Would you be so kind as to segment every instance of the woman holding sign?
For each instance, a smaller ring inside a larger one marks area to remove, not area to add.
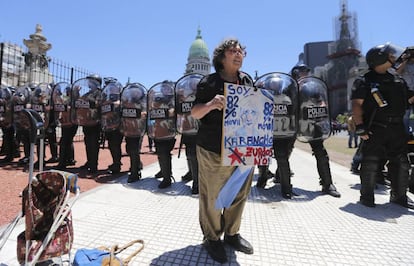
[[[237,39],[226,39],[214,50],[213,63],[216,72],[204,77],[198,85],[195,102],[191,114],[195,118],[201,121],[197,137],[197,155],[199,170],[199,219],[204,238],[203,244],[210,256],[216,261],[224,263],[227,259],[221,236],[224,232],[224,242],[239,251],[249,254],[253,254],[253,248],[250,243],[240,236],[239,232],[243,210],[251,187],[253,173],[251,171],[230,207],[216,209],[216,201],[221,190],[237,168],[233,166],[223,166],[221,162],[223,118],[223,110],[226,105],[226,99],[224,95],[224,82],[235,84],[253,86],[253,82],[250,76],[240,71],[246,53],[245,49]]]

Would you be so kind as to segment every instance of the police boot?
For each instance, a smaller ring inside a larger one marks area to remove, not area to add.
[[[331,173],[329,163],[329,158],[327,153],[325,149],[322,150],[324,151],[320,154],[315,154],[315,155],[317,162],[317,168],[319,175],[320,179],[320,183],[322,186],[322,192],[326,194],[328,194],[334,197],[340,197],[341,195],[333,184],[332,181]]]
[[[358,175],[360,174],[359,163],[357,163],[354,159],[351,164],[351,166],[350,171],[354,174]]]
[[[15,143],[13,151],[13,157],[16,158],[20,158],[20,149],[18,144],[16,143]]]
[[[127,182],[130,183],[135,182],[141,179],[140,164],[140,162],[138,156],[130,156],[130,173],[128,177]]]
[[[171,156],[160,156],[158,157],[159,161],[159,163],[161,170],[161,174],[162,172],[163,179],[159,185],[158,184],[158,188],[163,189],[168,187],[171,186],[172,166],[171,160]]]
[[[58,147],[57,143],[49,143],[51,152],[51,158],[44,163],[55,163],[59,162],[58,153]]]
[[[6,144],[5,145],[5,150],[2,150],[6,153],[3,155],[7,155],[4,158],[0,159],[0,163],[5,163],[12,162],[14,159],[15,158],[14,155],[16,148],[14,142],[15,141],[12,141]],[[4,138],[3,143],[4,143],[8,140],[6,140]]]
[[[274,183],[280,183],[281,181],[281,179],[278,167],[277,166],[273,180]]]
[[[388,168],[389,173],[392,177],[391,189],[390,196],[390,202],[395,203],[407,208],[414,209],[414,205],[412,201],[406,196],[406,192],[408,185],[409,164],[408,160],[406,156],[399,156],[394,158],[389,161]]]
[[[70,151],[67,151],[67,146],[63,144],[61,144],[59,150],[60,157],[59,158],[58,165],[56,167],[57,169],[62,170],[66,170],[67,162],[68,152]]]
[[[290,169],[289,162],[285,160],[279,159],[278,161],[277,159],[278,165],[278,170],[280,178],[281,188],[282,197],[287,199],[291,199],[292,197],[292,187],[291,182]]]
[[[75,165],[76,165],[76,161],[74,155],[74,147],[73,143],[71,143],[69,151],[67,151],[68,155],[67,153],[67,158],[66,165],[70,166]]]
[[[187,163],[188,169],[187,173],[183,176],[181,177],[182,181],[183,181],[187,182],[192,180],[191,165],[190,159],[188,157],[187,159]]]
[[[378,158],[370,157],[364,159],[364,161],[361,166],[360,181],[361,179],[360,198],[360,203],[368,207],[375,207],[374,198],[374,193],[376,182],[376,176],[378,172],[379,162]]]
[[[114,163],[108,167],[108,171],[106,171],[110,174],[116,174],[120,173],[121,169],[121,163]]]
[[[256,187],[261,188],[265,188],[267,181],[267,176],[268,166],[266,165],[259,165],[258,168],[259,172],[259,176],[256,185]]]
[[[199,189],[198,188],[198,163],[197,158],[190,158],[189,160],[193,183],[192,186],[192,194],[198,194]]]

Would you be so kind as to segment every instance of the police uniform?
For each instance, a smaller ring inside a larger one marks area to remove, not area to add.
[[[14,88],[2,88],[0,92],[1,92],[0,99],[0,126],[2,130],[3,135],[2,140],[1,154],[6,156],[0,160],[1,163],[12,162],[15,154],[16,156],[17,146],[15,136],[15,129],[13,125],[13,118],[12,103],[11,101]]]
[[[290,199],[292,196],[291,173],[289,159],[295,141],[297,128],[297,83],[291,76],[281,73],[269,73],[259,78],[256,82],[256,86],[257,86],[270,91],[273,95],[274,112],[273,125],[273,150],[274,156],[277,162],[277,166],[276,175],[280,178],[282,197]],[[268,166],[259,166],[259,177],[256,186],[259,187],[264,188],[269,174]]]
[[[149,135],[154,138],[154,143],[163,180],[161,182],[158,187],[161,188],[165,188],[171,186],[172,172],[172,157],[171,153],[175,145],[176,139],[175,137],[176,133],[175,102],[173,88],[173,83],[168,81],[155,84],[150,90],[149,95],[149,114],[148,125]]]
[[[363,124],[357,124],[357,132],[363,130],[366,132],[370,132],[369,139],[364,141],[362,148],[362,158],[360,174],[361,181],[360,198],[360,202],[365,205],[371,207],[375,207],[374,198],[374,192],[377,174],[382,165],[383,159],[388,159],[388,174],[392,177],[391,186],[391,194],[390,201],[408,207],[406,192],[408,184],[409,164],[407,156],[407,146],[408,136],[403,122],[403,118],[408,105],[408,88],[404,80],[397,75],[388,71],[384,74],[380,74],[373,70],[355,80],[351,100],[363,99],[362,110],[362,114]],[[382,96],[382,100],[377,98],[381,102],[377,102],[375,97]]]
[[[54,85],[52,94],[53,110],[53,114],[51,114],[51,118],[53,115],[53,120],[55,124],[60,126],[61,130],[61,136],[59,142],[59,151],[58,164],[56,168],[61,170],[65,170],[67,165],[75,165],[73,139],[76,134],[78,127],[73,120],[73,116],[74,112],[72,98],[72,91],[71,84],[66,82],[60,82]]]
[[[50,159],[45,162],[47,163],[55,163],[59,161],[58,152],[58,146],[56,132],[56,126],[57,126],[55,117],[55,113],[52,109],[50,112],[49,120],[49,124],[45,132],[45,137],[48,141],[51,157]]]
[[[113,78],[105,78],[105,86],[102,92],[101,107],[101,121],[102,129],[105,133],[105,137],[108,142],[108,146],[113,160],[112,164],[108,166],[108,173],[112,174],[116,174],[120,172],[121,168],[121,159],[122,155],[121,146],[123,139],[123,135],[120,130],[121,116],[120,98],[120,94],[122,89],[122,85]]]
[[[29,107],[30,100],[31,94],[31,88],[27,87],[18,87],[12,98],[13,114],[13,122],[15,127],[16,133],[16,142],[18,147],[22,143],[23,145],[24,157],[19,160],[18,163],[20,165],[24,165],[29,163],[30,151],[30,134],[29,125],[24,125],[25,122],[28,122],[25,115],[23,114],[22,110]]]
[[[61,137],[59,143],[59,162],[57,166],[57,168],[62,170],[66,169],[66,166],[73,165],[76,163],[74,159],[74,150],[73,139],[75,136],[78,129],[78,125],[72,125],[63,127],[61,127]]]
[[[78,126],[82,126],[84,137],[84,141],[86,153],[87,161],[81,168],[86,169],[92,174],[97,172],[100,138],[101,134],[100,111],[100,105],[101,91],[100,87],[103,80],[99,76],[94,74],[78,81],[74,83],[72,87],[72,92],[73,100],[75,103],[76,123]],[[78,86],[78,82],[82,85],[83,82],[84,87]],[[87,90],[80,92],[79,89],[84,89],[87,88]]]
[[[319,181],[322,188],[322,192],[330,195],[334,197],[339,197],[341,196],[334,185],[332,179],[328,154],[324,146],[323,141],[329,136],[330,130],[330,122],[327,98],[327,88],[325,83],[320,79],[309,75],[310,69],[305,65],[292,68],[292,75],[295,75],[299,85],[299,125],[297,137],[298,141],[306,142],[310,145],[317,164],[317,169],[319,176]],[[304,72],[303,71],[299,69],[304,66],[309,70]],[[299,73],[295,70],[300,70]],[[306,75],[300,75],[300,73],[304,74]]]
[[[112,164],[108,166],[108,173],[112,174],[116,174],[120,172],[121,168],[121,159],[122,155],[121,146],[123,140],[123,136],[119,129],[119,128],[114,130],[105,132],[105,138],[107,139],[108,143],[109,150],[113,160]]]

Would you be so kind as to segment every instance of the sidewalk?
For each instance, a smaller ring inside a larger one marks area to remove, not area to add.
[[[357,203],[359,196],[359,177],[351,174],[347,168],[331,162],[331,168],[335,185],[342,194],[340,199],[321,194],[315,159],[311,154],[295,148],[291,158],[291,167],[295,174],[292,178],[292,182],[296,196],[290,200],[283,199],[280,194],[280,186],[269,180],[266,189],[258,189],[253,186],[245,210],[240,233],[251,242],[255,250],[254,255],[248,255],[226,248],[229,261],[228,265],[414,265],[413,253],[414,247],[414,212],[393,204],[389,204],[389,189],[380,185],[376,191],[377,208],[367,208]],[[173,173],[177,181],[169,188],[160,191],[157,186],[160,181],[152,178],[159,168],[157,163],[144,168],[142,181],[130,184],[126,183],[126,175],[116,180],[111,184],[105,184],[82,194],[72,209],[75,238],[72,251],[72,258],[77,249],[124,244],[134,239],[143,239],[146,247],[128,265],[215,265],[201,245],[202,236],[198,222],[198,196],[191,196],[191,182],[185,183],[179,179],[187,170],[185,155],[179,159],[175,156],[173,160]],[[24,230],[24,223],[19,223],[0,254],[0,265],[18,265],[16,258],[16,235]],[[274,161],[270,168],[274,171],[276,165]]]

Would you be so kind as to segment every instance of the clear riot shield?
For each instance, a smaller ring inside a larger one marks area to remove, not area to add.
[[[73,125],[73,121],[74,111],[72,107],[71,94],[71,84],[66,82],[59,82],[53,87],[52,96],[53,107],[55,114],[55,116],[58,122],[57,124],[61,127],[69,127]]]
[[[52,91],[51,86],[47,83],[40,83],[40,84],[36,86],[34,90],[32,91],[31,104],[31,109],[37,112],[43,120],[44,125],[44,129],[48,127],[50,121],[49,121],[51,109],[52,108],[51,101],[51,97]]]
[[[148,136],[154,139],[160,140],[174,138],[176,134],[175,100],[174,93],[174,82],[160,82],[156,84],[151,87],[148,93],[148,120],[147,128]]]
[[[31,96],[32,92],[30,88],[26,86],[22,86],[24,87],[18,87],[12,97],[13,115],[13,121],[16,127],[16,129],[30,129],[30,122],[27,116],[22,111],[27,108],[31,107],[30,102],[31,104]]]
[[[107,132],[119,129],[120,124],[121,120],[121,102],[120,98],[122,86],[119,82],[115,81],[111,81],[104,87],[102,91],[100,109],[101,107],[101,124],[103,131]]]
[[[11,89],[6,87],[2,87],[1,89],[0,87],[0,127],[3,128],[8,128],[13,125],[12,124],[12,119],[13,115],[12,108],[12,93]]]
[[[297,139],[302,142],[309,142],[313,140],[323,140],[328,138],[331,131],[328,98],[328,90],[324,81],[318,78],[310,76],[301,78],[298,82],[299,86],[299,125]]]
[[[193,74],[189,74],[182,77],[177,81],[175,85],[176,105],[177,120],[176,121],[177,129],[178,133],[185,135],[193,135],[197,134],[199,126],[199,121],[191,116],[191,109],[194,101],[198,83],[204,76],[200,74],[194,73]]]
[[[72,84],[72,90],[71,90],[74,109],[74,121],[76,125],[83,126],[93,126],[97,125],[100,121],[99,109],[99,105],[101,94],[100,84],[96,80],[88,78],[83,78],[76,81]]]
[[[269,91],[273,98],[273,138],[283,138],[294,137],[296,134],[298,126],[297,119],[298,121],[298,86],[296,81],[289,75],[285,73],[276,72],[272,72],[263,75],[255,81],[255,87]]]
[[[147,108],[147,99],[146,88],[142,84],[138,83],[131,83],[126,86],[122,91],[121,96],[121,124],[120,129],[125,137],[142,137],[145,133],[146,128]]]

